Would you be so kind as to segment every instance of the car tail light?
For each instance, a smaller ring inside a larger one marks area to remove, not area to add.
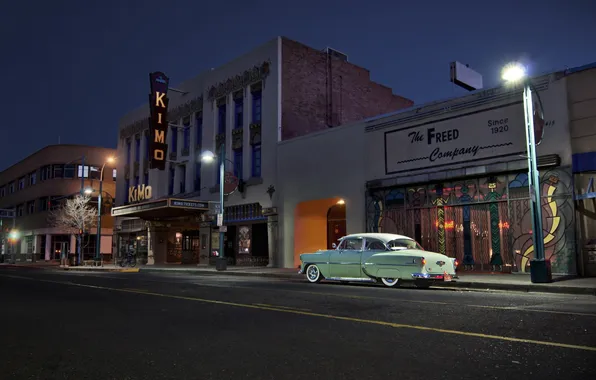
[[[456,267],[460,264],[459,263],[457,259],[455,260],[454,261],[454,267]]]
[[[426,260],[423,256],[421,259],[421,265],[424,266],[426,265]]]

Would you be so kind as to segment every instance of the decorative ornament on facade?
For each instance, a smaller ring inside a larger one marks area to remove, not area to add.
[[[232,149],[236,150],[242,148],[243,144],[243,128],[237,128],[232,130]]]
[[[213,102],[216,99],[220,97],[225,96],[230,93],[243,89],[252,83],[265,80],[270,71],[270,61],[266,61],[259,65],[256,65],[252,68],[243,72],[243,73],[235,76],[210,87],[208,91],[208,99]]]
[[[273,196],[273,194],[274,194],[276,190],[274,186],[275,185],[270,185],[266,191],[266,192],[269,196],[271,200]]]
[[[254,123],[250,125],[249,129],[250,133],[250,144],[253,145],[260,144],[261,142],[261,123]]]

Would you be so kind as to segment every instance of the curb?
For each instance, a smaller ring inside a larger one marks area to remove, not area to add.
[[[48,269],[57,269],[60,267],[56,266],[41,266],[29,265],[9,264],[0,264],[0,268],[18,268],[37,269],[41,270]]]
[[[440,284],[434,284],[433,287],[443,288],[460,289],[491,290],[513,291],[530,293],[535,292],[561,294],[590,295],[596,296],[596,288],[571,287],[567,286],[531,285],[521,285],[502,283],[465,282],[454,281],[450,283]]]
[[[301,275],[290,273],[262,273],[264,272],[256,273],[244,272],[224,271],[220,272],[216,271],[198,270],[188,269],[172,270],[152,268],[139,268],[140,272],[153,273],[181,273],[186,274],[209,275],[222,275],[248,277],[266,277],[270,278],[293,279],[299,279]]]
[[[93,273],[102,272],[110,272],[131,273],[137,273],[140,271],[139,268],[123,268],[121,269],[117,268],[113,268],[101,269],[95,268],[87,269],[83,269],[79,267],[70,267],[66,268],[57,268],[57,270],[71,271],[78,272],[95,272]]]

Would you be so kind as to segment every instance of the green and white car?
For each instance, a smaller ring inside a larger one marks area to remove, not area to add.
[[[408,281],[412,282],[418,287],[426,288],[437,282],[451,281],[456,276],[457,260],[439,253],[426,251],[413,239],[402,235],[383,233],[363,233],[347,235],[341,238],[338,245],[333,244],[334,250],[320,250],[314,253],[305,253],[300,255],[301,263],[299,273],[305,274],[308,281],[316,284],[322,280],[332,280],[344,282],[380,282],[389,288]]]

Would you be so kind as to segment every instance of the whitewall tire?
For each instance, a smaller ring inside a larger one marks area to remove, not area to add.
[[[381,278],[381,282],[386,286],[389,287],[393,287],[398,285],[399,283],[399,279],[391,278]]]
[[[307,280],[311,283],[317,283],[321,281],[323,276],[322,275],[319,269],[316,265],[312,264],[314,265],[309,265],[306,269],[306,276]]]

